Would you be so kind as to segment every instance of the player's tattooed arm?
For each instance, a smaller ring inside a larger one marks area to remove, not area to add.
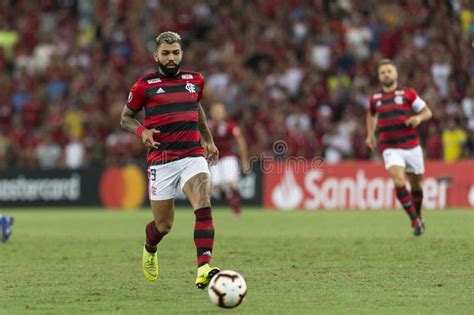
[[[201,104],[199,102],[198,105],[198,112],[199,116],[198,121],[199,130],[202,138],[205,142],[213,142],[213,138],[211,133],[207,125],[207,121],[206,116]]]
[[[160,143],[155,141],[153,136],[160,133],[160,131],[153,129],[148,129],[144,128],[141,124],[136,118],[137,113],[132,110],[125,105],[121,115],[121,119],[120,124],[123,129],[132,133],[136,134],[141,138],[144,145],[148,147],[157,149]]]
[[[198,102],[198,123],[199,129],[203,142],[203,146],[206,153],[206,157],[211,166],[217,163],[219,156],[219,152],[217,148],[214,143],[212,135],[207,125],[206,116],[201,104]]]
[[[129,107],[125,105],[122,112],[120,124],[123,129],[132,133],[136,133],[139,126],[141,125],[139,121],[135,118],[137,114],[137,112],[132,111]]]

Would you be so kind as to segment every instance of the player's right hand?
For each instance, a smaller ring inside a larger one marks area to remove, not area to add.
[[[366,139],[366,142],[367,146],[372,150],[370,151],[374,151],[377,145],[377,142],[375,136],[368,136]]]
[[[160,144],[160,143],[155,141],[153,137],[155,135],[161,134],[160,133],[160,131],[155,129],[144,129],[141,136],[143,144],[148,147],[158,149],[158,147]]]

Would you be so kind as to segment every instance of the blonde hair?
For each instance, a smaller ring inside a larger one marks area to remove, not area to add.
[[[157,50],[161,44],[165,43],[170,44],[177,43],[181,45],[181,37],[178,33],[169,31],[167,31],[158,35],[155,40]]]

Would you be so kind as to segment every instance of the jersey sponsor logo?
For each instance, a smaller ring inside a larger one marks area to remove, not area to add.
[[[161,82],[161,79],[157,78],[149,80],[147,80],[148,85],[149,84],[152,84]]]
[[[160,87],[156,92],[156,94],[160,94],[165,93],[165,90],[164,89]]]
[[[382,96],[382,94],[381,93],[377,93],[373,95],[374,100],[375,99],[383,97]]]
[[[133,96],[132,92],[129,92],[128,98],[128,102],[131,102],[133,98]]]
[[[403,90],[396,90],[395,93],[395,95],[404,95],[405,93],[405,91]]]
[[[191,93],[196,93],[195,85],[191,83],[187,83],[185,87],[185,89]]]
[[[189,74],[184,74],[180,77],[183,79],[193,79],[193,75]]]
[[[394,98],[394,102],[399,105],[402,105],[404,101],[403,97],[401,96],[397,96]]]

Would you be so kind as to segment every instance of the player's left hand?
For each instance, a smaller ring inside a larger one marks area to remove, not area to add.
[[[248,161],[242,161],[241,165],[242,173],[245,175],[249,174],[250,170],[250,165]]]
[[[405,125],[409,127],[413,127],[414,128],[421,124],[421,119],[417,116],[413,116],[411,117],[405,121]]]
[[[219,158],[219,152],[217,148],[213,142],[204,142],[203,146],[205,151],[207,161],[211,166],[216,165]]]

